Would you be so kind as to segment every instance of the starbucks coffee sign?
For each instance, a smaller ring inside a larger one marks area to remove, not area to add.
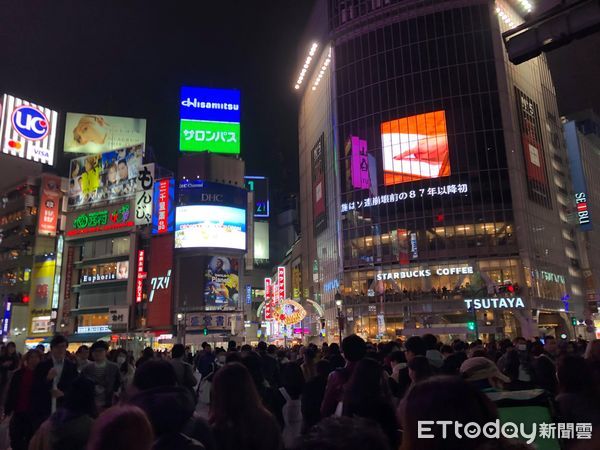
[[[505,298],[495,298],[473,299],[464,299],[464,301],[468,310],[475,309],[508,309],[525,308],[524,300],[520,297],[507,297]]]

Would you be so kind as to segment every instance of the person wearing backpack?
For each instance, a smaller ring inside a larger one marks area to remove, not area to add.
[[[321,406],[321,417],[324,418],[333,415],[342,401],[344,386],[350,378],[358,362],[364,358],[367,350],[366,343],[362,338],[355,334],[353,334],[343,339],[342,346],[343,355],[346,362],[345,366],[337,369],[329,375],[324,397]]]
[[[304,386],[304,376],[301,367],[294,363],[286,363],[281,370],[282,387],[278,388],[285,402],[282,408],[282,414],[284,425],[282,435],[285,448],[292,448],[296,440],[302,432],[303,420],[301,404],[301,397]]]

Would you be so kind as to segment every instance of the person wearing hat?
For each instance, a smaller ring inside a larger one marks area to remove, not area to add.
[[[115,363],[107,359],[108,344],[104,341],[95,341],[90,348],[90,353],[94,362],[85,366],[82,370],[81,375],[93,381],[95,385],[95,398],[98,411],[101,412],[113,405],[115,395],[120,388],[121,383],[119,366]]]
[[[460,373],[463,378],[474,385],[483,392],[492,392],[502,390],[503,386],[503,383],[510,383],[510,378],[503,374],[500,371],[494,362],[484,357],[473,357],[464,361],[460,368]]]

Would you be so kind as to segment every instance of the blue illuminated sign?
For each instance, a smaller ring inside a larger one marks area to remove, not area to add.
[[[220,122],[240,123],[240,91],[229,89],[217,89],[198,87],[181,87],[180,110],[180,119],[185,120]]]
[[[247,285],[245,286],[246,290],[246,304],[251,304],[252,302],[252,289],[251,285]]]
[[[588,202],[587,187],[581,157],[581,152],[577,130],[575,121],[564,123],[564,131],[573,187],[575,193],[574,197],[575,207],[575,212],[579,226],[582,231],[591,231],[593,228],[592,223],[592,219]]]

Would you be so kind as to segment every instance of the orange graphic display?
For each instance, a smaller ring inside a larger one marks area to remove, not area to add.
[[[414,181],[449,176],[451,172],[450,165],[445,112],[443,110],[411,116],[382,123],[381,130],[384,177],[385,186]]]

